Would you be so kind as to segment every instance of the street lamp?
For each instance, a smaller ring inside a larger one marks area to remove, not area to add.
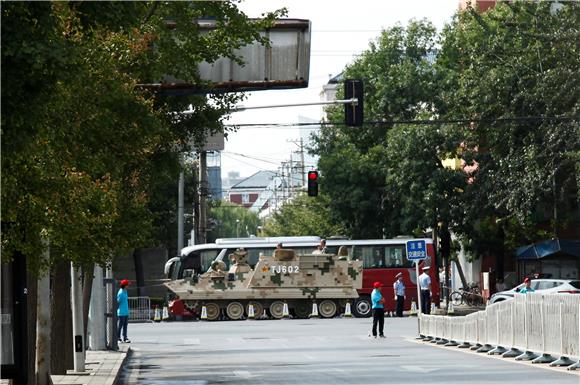
[[[236,219],[236,237],[239,238],[239,226],[240,220],[238,219]]]

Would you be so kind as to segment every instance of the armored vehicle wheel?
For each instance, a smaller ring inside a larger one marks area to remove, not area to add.
[[[263,313],[263,307],[261,303],[252,301],[248,303],[246,307],[246,315],[249,315],[249,306],[250,304],[253,305],[254,310],[254,314],[255,318],[261,317]]]
[[[284,318],[283,317],[284,302],[280,301],[273,301],[269,308],[270,314],[273,318],[278,319]]]
[[[319,314],[324,318],[330,318],[336,315],[337,310],[337,306],[335,302],[331,300],[325,300],[320,303],[319,310]]]
[[[370,297],[365,296],[361,296],[363,297],[359,297],[355,302],[352,311],[356,318],[363,318],[370,317],[371,315],[371,311],[372,307]]]
[[[220,315],[220,309],[218,305],[214,303],[206,303],[207,317],[208,320],[213,321],[218,319]]]
[[[300,301],[294,307],[294,314],[299,318],[308,318],[311,313],[312,309],[311,310],[311,305],[306,302]]]
[[[241,319],[244,313],[244,308],[242,304],[238,302],[232,302],[227,305],[226,312],[227,315],[230,319],[235,320]]]

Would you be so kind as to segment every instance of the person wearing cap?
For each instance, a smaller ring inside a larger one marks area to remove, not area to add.
[[[393,285],[394,293],[394,298],[396,302],[396,317],[403,317],[403,309],[405,297],[405,287],[403,281],[403,275],[400,271],[396,276],[396,280]]]
[[[129,281],[125,279],[120,281],[120,288],[117,294],[118,310],[117,308],[118,322],[118,330],[117,328],[118,338],[119,342],[131,343],[127,336],[128,318],[129,314],[128,295],[126,287],[129,285]],[[123,334],[123,339],[121,339],[121,334]]]
[[[419,277],[419,281],[421,297],[421,312],[424,314],[430,314],[431,300],[431,279],[428,273],[430,266],[423,266],[423,273]]]
[[[384,333],[384,299],[381,292],[382,284],[381,282],[374,282],[373,286],[374,288],[371,294],[373,317],[372,336],[377,339],[377,324],[378,326],[378,332],[380,338],[385,338]]]
[[[520,294],[523,294],[535,292],[535,291],[531,286],[531,281],[527,276],[524,280],[524,282],[525,286],[521,289],[519,291]]]

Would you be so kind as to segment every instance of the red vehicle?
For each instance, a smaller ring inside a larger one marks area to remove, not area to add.
[[[412,301],[418,305],[417,300],[416,271],[414,262],[406,259],[406,241],[410,239],[400,238],[395,239],[355,240],[327,240],[327,247],[329,252],[336,253],[341,246],[345,246],[351,258],[363,260],[363,286],[359,291],[359,297],[355,302],[352,310],[354,315],[358,317],[367,317],[371,315],[371,304],[370,295],[373,290],[373,283],[377,281],[383,283],[382,293],[385,300],[385,311],[395,311],[396,304],[394,298],[393,285],[399,272],[403,273],[403,279],[406,295],[404,310],[410,310]],[[433,241],[425,238],[427,249],[428,258],[419,264],[420,272],[423,266],[430,266],[429,274],[432,282],[432,302],[438,305],[440,300],[440,288],[437,269],[435,263]]]
[[[382,294],[386,301],[385,306],[385,311],[395,311],[395,305],[393,286],[396,274],[402,272],[406,291],[405,310],[410,310],[412,301],[417,302],[416,274],[414,262],[410,261],[406,258],[406,241],[415,238],[397,238],[393,239],[370,239],[362,240],[328,239],[326,243],[328,253],[338,253],[338,249],[344,245],[349,257],[363,261],[363,286],[359,291],[359,297],[355,302],[352,308],[353,314],[357,317],[367,317],[371,315],[371,304],[370,295],[373,289],[373,282],[380,281],[383,285]],[[256,238],[220,239],[215,243],[191,246],[183,249],[180,257],[170,259],[167,263],[165,268],[168,279],[181,279],[185,269],[193,269],[197,272],[206,272],[213,260],[221,260],[229,266],[229,260],[227,256],[239,248],[244,248],[248,253],[250,265],[254,265],[258,259],[260,254],[271,255],[279,242],[286,248],[294,249],[299,254],[311,253],[319,243],[320,237],[282,237]],[[440,289],[437,268],[434,262],[434,250],[432,240],[425,238],[427,249],[428,258],[420,263],[420,269],[424,266],[430,266],[429,274],[432,282],[432,302],[438,305],[440,300]]]

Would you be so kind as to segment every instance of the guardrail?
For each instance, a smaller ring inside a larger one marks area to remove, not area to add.
[[[129,315],[128,322],[151,322],[152,320],[150,304],[150,297],[128,297],[129,311]]]
[[[567,366],[570,370],[580,368],[580,295],[548,295],[536,293],[516,294],[514,299],[500,302],[490,305],[484,310],[461,317],[429,315],[420,315],[420,335],[424,340],[462,348],[468,347],[481,353],[499,354],[507,358],[511,357],[517,360],[531,360],[535,363],[548,363],[552,366]]]

